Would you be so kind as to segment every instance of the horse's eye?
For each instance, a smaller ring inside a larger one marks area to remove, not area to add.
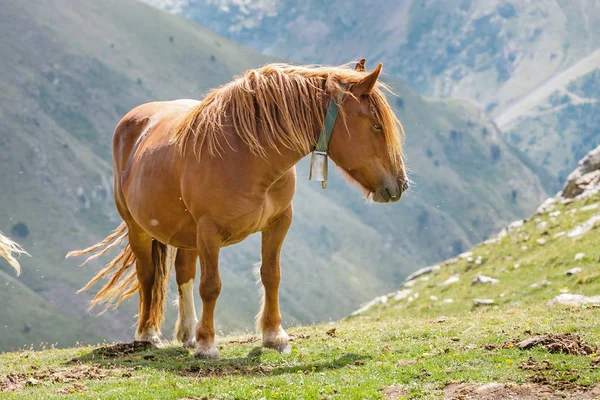
[[[376,131],[380,131],[382,130],[382,126],[379,124],[373,124],[372,126]]]

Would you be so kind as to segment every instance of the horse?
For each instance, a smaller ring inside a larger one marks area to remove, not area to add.
[[[263,288],[262,306],[255,320],[264,346],[286,354],[290,352],[289,338],[282,326],[278,295],[280,279],[280,251],[292,220],[296,177],[295,165],[316,148],[327,117],[329,126],[325,151],[349,180],[361,188],[368,199],[380,203],[397,202],[408,187],[402,152],[403,128],[386,99],[387,86],[378,80],[382,69],[381,63],[371,72],[365,71],[363,58],[354,66],[301,66],[277,63],[246,71],[228,83],[209,92],[202,101],[188,100],[160,101],[143,104],[129,111],[116,126],[113,137],[114,200],[123,222],[103,241],[84,250],[70,252],[67,257],[89,255],[86,263],[120,244],[124,249],[80,290],[86,290],[105,276],[108,280],[91,301],[90,308],[104,302],[106,311],[134,293],[139,292],[137,340],[160,343],[160,329],[163,321],[167,284],[174,263],[179,300],[175,337],[186,347],[195,349],[195,357],[219,360],[213,321],[214,310],[221,288],[218,264],[220,248],[240,242],[253,233],[262,232],[260,276]],[[193,286],[198,258],[201,262],[199,291],[202,302],[201,318],[198,322],[193,299]],[[331,121],[328,110],[333,107],[339,116]]]
[[[24,254],[29,255],[20,245],[4,235],[0,231],[0,257],[4,258],[14,269],[18,277],[21,271],[20,265],[16,257],[17,255]]]

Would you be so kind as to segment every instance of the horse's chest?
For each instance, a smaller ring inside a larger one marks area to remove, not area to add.
[[[293,176],[292,179],[286,179],[273,187],[266,195],[259,200],[244,202],[240,203],[240,210],[246,211],[230,219],[226,231],[226,235],[225,239],[226,245],[237,243],[243,240],[248,236],[254,233],[263,231],[287,209],[291,204],[295,189],[295,181]]]

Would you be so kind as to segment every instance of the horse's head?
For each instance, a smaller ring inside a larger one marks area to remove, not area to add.
[[[382,203],[395,202],[401,198],[402,193],[408,189],[408,181],[402,157],[402,144],[403,132],[401,124],[394,114],[381,90],[382,84],[377,81],[381,71],[381,63],[371,73],[365,73],[364,58],[356,65],[355,70],[361,73],[356,82],[348,84],[347,93],[340,106],[341,117],[334,126],[329,147],[329,153],[332,160],[376,202]]]

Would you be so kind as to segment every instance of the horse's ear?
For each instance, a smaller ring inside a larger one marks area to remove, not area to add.
[[[365,58],[361,58],[357,63],[354,69],[359,72],[364,72],[366,71],[365,64],[366,60]]]
[[[367,75],[352,88],[352,91],[355,96],[359,96],[366,95],[370,94],[373,90],[380,74],[382,69],[382,65],[380,62],[377,67],[373,71]]]

